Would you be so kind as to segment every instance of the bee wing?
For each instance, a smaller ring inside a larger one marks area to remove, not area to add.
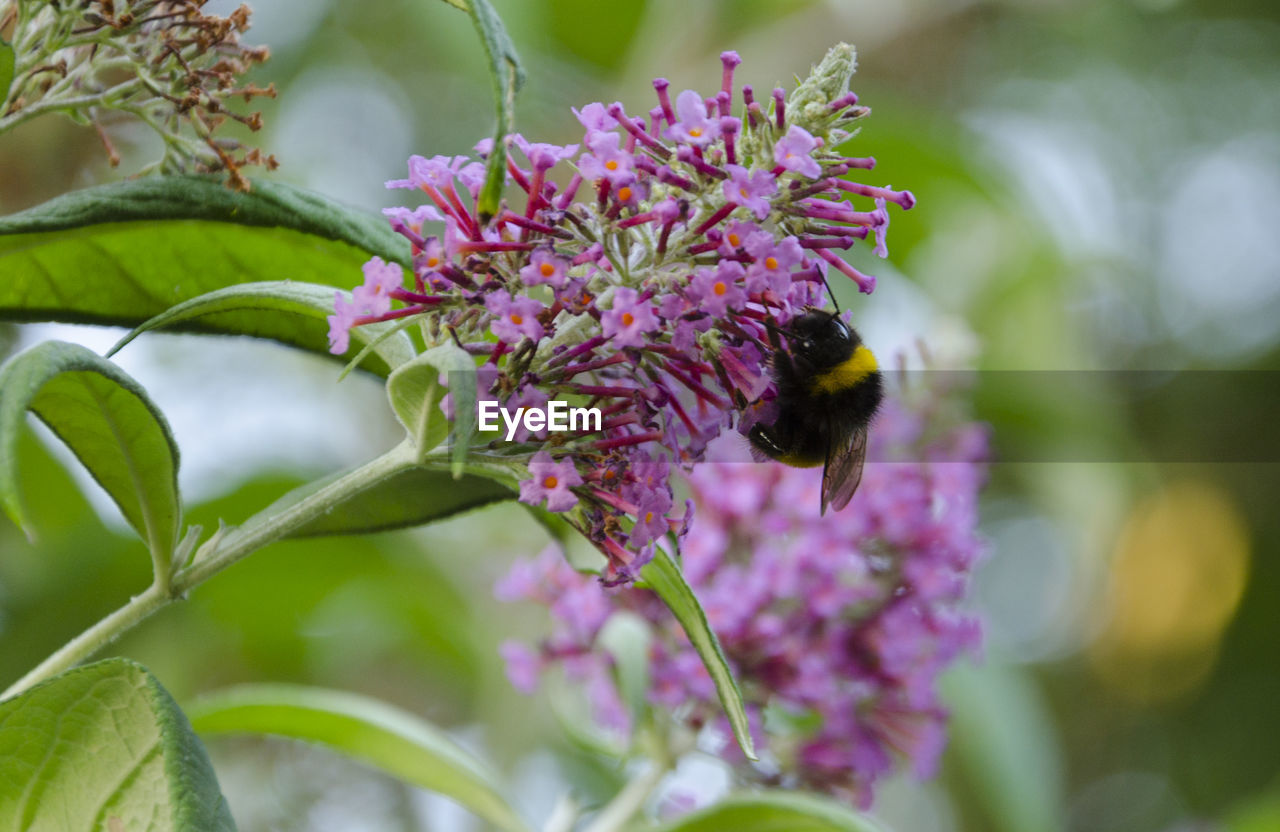
[[[862,475],[867,449],[868,430],[864,427],[855,431],[848,445],[842,448],[829,447],[824,470],[821,495],[821,512],[823,515],[829,506],[838,511],[846,506],[858,488]]]

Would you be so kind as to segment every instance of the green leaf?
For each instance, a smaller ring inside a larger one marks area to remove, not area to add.
[[[15,53],[11,45],[0,37],[0,105],[6,102],[15,71]]]
[[[529,829],[503,797],[495,776],[438,728],[416,716],[373,699],[349,693],[290,685],[247,685],[204,697],[188,709],[195,729],[203,734],[240,733],[265,733],[319,743],[418,786],[446,795],[501,829],[522,832]]]
[[[0,319],[106,324],[134,327],[177,304],[228,286],[254,282],[289,280],[349,289],[360,281],[361,266],[372,254],[407,265],[411,258],[408,242],[392,231],[382,219],[288,185],[257,181],[249,194],[232,191],[211,177],[165,176],[75,191],[0,221]],[[293,315],[274,319],[255,311],[233,311],[183,321],[179,328],[187,331],[257,335],[329,356],[325,327]]]
[[[958,666],[947,673],[943,680],[944,699],[951,710],[951,757],[960,763],[962,776],[971,784],[969,790],[984,807],[989,827],[1007,832],[1057,832],[1063,828],[1063,787],[1057,739],[1053,732],[1052,719],[1031,680],[1021,671],[989,664],[981,668]]]
[[[474,360],[464,350],[449,342],[443,347],[452,347],[446,360],[449,367],[447,379],[454,412],[453,436],[450,449],[451,471],[454,478],[458,479],[463,476],[473,438],[477,432],[477,373]]]
[[[357,534],[391,530],[426,524],[518,496],[515,492],[491,478],[469,475],[455,480],[449,471],[416,466],[399,472],[368,489],[351,495],[350,499],[292,533],[291,537]],[[288,493],[262,513],[271,515],[325,486],[345,473],[341,472],[303,486]]]
[[[1250,797],[1230,810],[1224,819],[1223,832],[1274,832],[1280,828],[1280,788],[1273,787],[1272,791]]]
[[[663,600],[680,623],[691,643],[699,654],[716,687],[720,700],[743,754],[750,760],[757,760],[741,692],[731,671],[717,637],[711,629],[701,605],[678,567],[660,547],[652,561],[641,569],[641,577]]]
[[[650,678],[649,665],[652,633],[646,621],[636,614],[626,611],[612,613],[599,634],[599,642],[613,658],[616,683],[624,701],[628,706],[634,726],[640,723],[647,709]]]
[[[541,35],[549,40],[549,50],[571,61],[589,64],[591,69],[583,68],[594,76],[616,77],[622,74],[632,54],[631,47],[646,21],[652,19],[652,9],[645,2],[615,3],[601,3],[596,0],[545,0],[534,19],[543,23]],[[731,16],[736,19],[744,0],[735,0]],[[768,0],[772,10],[779,0]],[[726,38],[725,43],[735,42],[734,38]]]
[[[439,378],[444,375],[448,384],[455,388],[454,408],[458,427],[454,445],[463,444],[464,455],[475,425],[475,360],[451,341],[430,349],[396,369],[388,378],[387,389],[392,408],[414,444],[420,460],[449,435],[450,425],[439,405],[449,388]]]
[[[737,832],[886,832],[882,825],[830,799],[801,793],[774,791],[757,794],[732,796],[712,806],[681,818],[661,828],[661,832],[723,832],[728,829]]]
[[[447,4],[465,12],[470,12],[470,6],[467,0],[442,0]]]
[[[235,326],[248,335],[266,331],[280,324],[282,315],[299,316],[305,319],[323,321],[334,312],[334,288],[302,282],[275,281],[241,284],[210,292],[179,304],[150,319],[131,331],[107,353],[113,355],[143,332],[164,327],[173,327],[188,321],[208,316],[235,318]],[[384,376],[392,369],[411,360],[415,355],[413,345],[407,335],[402,332],[380,340],[372,349],[372,353],[378,360],[374,369]],[[397,326],[396,322],[380,322],[351,329],[352,340],[358,343],[371,343]]]
[[[506,147],[504,138],[514,132],[515,98],[526,77],[515,48],[498,15],[488,0],[467,0],[471,17],[480,37],[488,60],[497,114],[497,126],[492,150],[487,161],[486,178],[478,199],[478,210],[483,220],[496,214],[500,204],[506,177]]]
[[[168,692],[141,666],[123,659],[111,659],[66,672],[0,705],[0,828],[69,832],[96,830],[140,832],[234,832],[235,826],[205,750]]]
[[[17,442],[28,408],[55,432],[117,504],[126,519],[148,544],[158,568],[167,568],[177,538],[181,516],[177,477],[179,453],[164,417],[139,384],[112,363],[81,346],[50,340],[20,353],[0,367],[0,500],[11,519],[30,533],[18,492],[16,461]]]

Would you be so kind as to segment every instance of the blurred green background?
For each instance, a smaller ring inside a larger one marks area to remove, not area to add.
[[[946,679],[955,728],[941,778],[924,786],[903,778],[882,788],[876,813],[900,832],[1128,832],[1280,830],[1280,470],[1274,450],[1279,397],[1218,383],[1192,419],[1185,408],[1153,405],[1128,370],[1231,372],[1280,369],[1280,8],[1274,2],[1013,0],[1003,2],[788,0],[495,0],[529,70],[518,127],[532,139],[570,143],[582,134],[568,107],[600,99],[648,109],[653,75],[668,76],[676,89],[718,87],[720,50],[743,54],[739,78],[766,90],[806,71],[835,40],[859,46],[855,91],[874,111],[852,149],[880,160],[867,182],[912,189],[920,206],[893,218],[890,261],[858,262],[881,278],[870,300],[847,298],[867,339],[884,356],[926,342],[936,366],[1028,371],[1087,370],[1072,387],[1002,385],[979,373],[976,415],[992,423],[1006,462],[994,464],[983,516],[991,547],[972,600],[987,622],[987,657]],[[516,802],[539,820],[563,788],[605,797],[621,776],[566,742],[544,697],[522,698],[504,680],[496,645],[546,628],[538,611],[497,605],[489,587],[512,559],[543,547],[544,532],[509,505],[412,533],[280,544],[249,559],[150,620],[113,649],[146,663],[179,699],[239,681],[301,681],[372,693],[441,723],[507,773]],[[274,51],[257,79],[280,87],[259,142],[283,161],[278,177],[372,209],[396,203],[380,183],[402,175],[408,154],[464,153],[493,126],[487,77],[466,17],[430,0],[274,0],[257,4],[249,39]],[[182,481],[196,523],[237,522],[301,480],[362,460],[394,442],[395,427],[376,383],[355,376],[335,385],[331,364],[246,340],[147,335],[119,357],[168,412],[184,455]],[[43,437],[24,448],[23,474],[42,537],[33,547],[7,522],[0,524],[0,681],[5,684],[147,583],[148,558],[107,503]],[[478,830],[465,812],[325,753],[284,741],[216,740],[210,749],[242,830]],[[0,213],[20,210],[69,189],[114,179],[156,152],[141,133],[117,136],[127,161],[110,171],[95,135],[56,118],[35,121],[0,140]],[[105,349],[117,331],[36,325],[0,328],[0,351],[59,336]],[[1161,463],[1167,449],[1226,448],[1225,462]],[[709,796],[724,786],[723,772],[711,764],[682,774]],[[1085,442],[1088,463],[1056,450]]]

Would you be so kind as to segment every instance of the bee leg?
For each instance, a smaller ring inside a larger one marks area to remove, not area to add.
[[[767,337],[775,353],[783,350],[783,345],[778,334],[778,328],[770,323],[766,322],[766,327]]]
[[[748,438],[755,447],[768,456],[774,459],[779,459],[785,455],[785,451],[780,444],[773,429],[757,423],[749,430]]]

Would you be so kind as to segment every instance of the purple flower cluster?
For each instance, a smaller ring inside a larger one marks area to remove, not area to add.
[[[724,52],[721,88],[711,98],[687,89],[672,102],[665,79],[654,81],[658,104],[644,118],[629,116],[621,103],[588,105],[575,112],[585,131],[581,143],[563,147],[507,137],[526,164],[507,160],[508,182],[524,194],[522,210],[507,205],[486,223],[475,208],[484,166],[461,157],[410,158],[408,178],[387,185],[423,192],[431,204],[386,211],[393,228],[412,242],[414,257],[408,285],[395,285],[396,268],[374,259],[351,299],[339,293],[330,322],[332,351],[345,352],[351,326],[421,316],[429,340],[455,339],[480,362],[481,395],[523,405],[555,398],[601,409],[602,431],[565,434],[490,450],[530,464],[520,499],[561,513],[607,557],[606,582],[630,580],[662,539],[677,547],[689,524],[689,507],[677,505],[670,483],[673,470],[703,460],[708,441],[738,424],[741,413],[770,392],[768,323],[781,325],[823,299],[822,282],[833,267],[870,293],[875,283],[834,253],[872,235],[882,256],[887,200],[910,209],[912,194],[849,182],[846,173],[874,166],[874,159],[843,156],[837,148],[867,111],[847,89],[853,66],[853,48],[842,44],[789,97],[779,88],[763,104],[733,82],[737,53]],[[439,234],[423,231],[427,222],[444,224]],[[482,141],[476,151],[485,158],[493,144]]]
[[[868,807],[874,784],[905,758],[919,778],[932,776],[945,741],[945,713],[934,690],[937,675],[958,656],[979,646],[979,623],[958,608],[982,546],[976,532],[978,495],[985,477],[986,430],[972,423],[940,427],[933,415],[936,390],[926,402],[889,398],[870,440],[872,460],[866,468],[863,484],[848,510],[820,519],[815,511],[821,472],[775,464],[701,463],[686,476],[699,510],[682,547],[684,574],[696,592],[743,689],[758,746],[766,748],[774,771],[749,767],[731,743],[720,752],[750,775],[833,793]],[[558,665],[587,692],[599,723],[626,732],[629,716],[611,682],[612,662],[596,639],[613,611],[625,608],[646,618],[652,629],[649,700],[692,727],[722,723],[715,689],[695,650],[654,593],[628,586],[606,598],[591,594],[592,582],[569,567],[557,551],[548,551],[534,561],[521,562],[496,586],[499,599],[530,600],[550,607],[554,632],[535,649],[514,641],[503,646],[509,675],[519,689],[531,691],[541,671]]]

